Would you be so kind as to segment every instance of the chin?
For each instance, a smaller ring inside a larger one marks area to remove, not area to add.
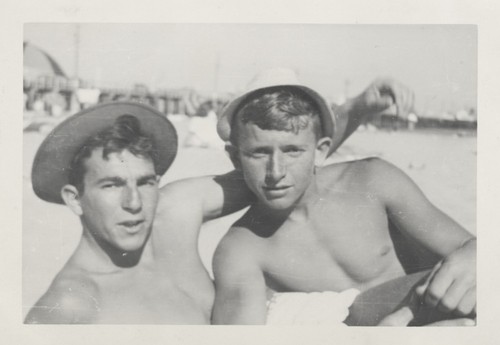
[[[128,252],[126,253],[138,251],[143,246],[134,244],[135,245],[127,244],[120,244],[117,248],[122,252]]]
[[[289,201],[290,200],[282,199],[276,199],[272,200],[265,200],[264,205],[269,209],[275,211],[283,211],[288,210],[294,206],[294,203]]]
[[[119,246],[120,250],[127,252],[133,252],[141,249],[144,245],[146,240],[145,238],[140,238],[142,239],[133,239],[119,243]]]

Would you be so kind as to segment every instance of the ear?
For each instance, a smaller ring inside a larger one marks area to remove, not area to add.
[[[81,216],[83,213],[80,201],[79,193],[76,187],[68,184],[68,185],[63,186],[61,190],[61,196],[63,199],[65,203],[77,216]]]
[[[238,148],[232,144],[230,143],[229,143],[225,145],[225,149],[229,156],[236,170],[241,170],[241,163],[239,157]]]
[[[332,139],[328,137],[324,137],[319,140],[318,141],[316,145],[315,166],[323,166],[323,165],[326,160],[328,156],[329,151],[332,144]]]

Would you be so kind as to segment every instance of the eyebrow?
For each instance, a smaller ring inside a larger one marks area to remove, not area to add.
[[[148,174],[150,175],[145,175],[138,178],[137,180],[138,184],[140,184],[148,181],[152,179],[156,180],[156,176],[158,175],[152,174]]]
[[[267,151],[267,150],[271,151],[273,148],[270,146],[257,144],[256,146],[252,147],[247,150],[241,150],[244,152],[249,152],[249,153],[257,151],[263,151],[261,150]],[[287,144],[285,145],[279,146],[279,149],[302,148],[308,147],[307,146],[307,144]]]
[[[303,148],[307,147],[307,145],[301,144],[288,144],[290,145],[285,145],[280,148],[282,149],[286,149],[299,148]]]
[[[120,183],[120,182],[124,183],[125,181],[125,180],[119,177],[106,177],[99,179],[96,183],[96,184],[100,184],[108,182]]]
[[[109,182],[116,183],[126,183],[126,180],[120,177],[114,176],[110,177],[105,177],[100,179],[95,183],[100,184]],[[147,174],[149,175],[144,175],[139,177],[137,180],[138,183],[143,183],[151,179],[156,179],[156,175],[154,174]]]

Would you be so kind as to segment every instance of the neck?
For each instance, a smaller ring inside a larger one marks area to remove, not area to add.
[[[297,201],[291,215],[296,216],[301,216],[308,217],[309,211],[314,204],[320,199],[320,194],[318,185],[316,175],[314,175],[308,187],[302,196]]]
[[[92,272],[107,273],[115,272],[121,269],[126,269],[135,267],[152,256],[152,252],[149,239],[144,243],[146,244],[136,251],[123,251],[111,246],[103,241],[98,239],[90,233],[88,229],[84,228],[81,240],[73,256],[73,260],[76,260],[80,266]]]

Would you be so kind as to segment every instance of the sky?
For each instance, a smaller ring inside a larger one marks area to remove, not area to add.
[[[130,87],[136,83],[146,84],[151,90],[163,89],[192,88],[206,94],[242,91],[254,74],[263,69],[274,67],[287,67],[295,70],[303,82],[319,91],[330,100],[341,101],[344,97],[357,95],[376,77],[392,77],[412,88],[416,96],[416,111],[454,111],[466,107],[475,107],[477,100],[477,27],[472,25],[334,25],[304,24],[47,24],[24,24],[24,39],[51,54],[69,76],[77,76],[101,86]]]

